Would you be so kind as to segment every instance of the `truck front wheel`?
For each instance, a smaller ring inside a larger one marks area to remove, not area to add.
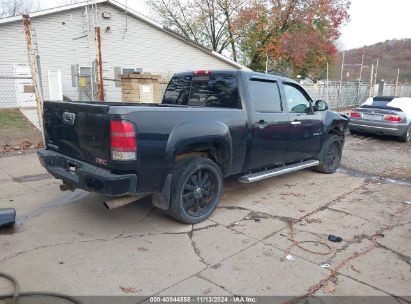
[[[207,219],[215,209],[220,199],[223,186],[223,179],[221,171],[217,164],[208,158],[200,157],[196,157],[181,160],[175,163],[172,172],[172,199],[170,209],[167,211],[170,216],[181,222],[189,224],[193,224],[201,222]]]
[[[339,167],[342,155],[342,150],[343,146],[342,139],[338,136],[333,134],[329,134],[325,140],[323,144],[321,154],[320,165],[315,168],[318,172],[329,174],[334,173],[337,169]]]

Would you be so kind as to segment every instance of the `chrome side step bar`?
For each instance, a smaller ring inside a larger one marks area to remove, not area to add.
[[[276,176],[289,173],[307,168],[319,165],[319,161],[317,160],[309,160],[300,163],[286,166],[269,170],[262,171],[242,176],[239,178],[239,182],[246,183],[250,183],[254,182],[275,176]]]

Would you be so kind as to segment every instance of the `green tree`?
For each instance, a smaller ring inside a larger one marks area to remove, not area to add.
[[[337,51],[334,42],[340,35],[340,26],[349,19],[348,10],[351,3],[347,0],[255,0],[249,2],[241,11],[236,19],[235,28],[241,53],[241,60],[252,69],[261,71],[265,69],[267,61],[278,70],[291,68],[293,73],[317,79],[322,73],[327,62],[334,60]]]

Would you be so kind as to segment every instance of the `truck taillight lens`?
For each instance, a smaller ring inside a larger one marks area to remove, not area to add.
[[[395,122],[399,122],[401,121],[401,117],[397,115],[385,115],[384,118],[385,121]]]
[[[351,112],[350,115],[351,117],[356,118],[361,118],[361,114],[358,112]]]
[[[210,70],[198,70],[194,72],[194,74],[199,75],[208,75],[212,74],[212,71]]]
[[[136,158],[137,145],[136,136],[134,125],[130,122],[122,120],[110,120],[110,132],[111,154],[111,158],[114,160],[135,160]]]

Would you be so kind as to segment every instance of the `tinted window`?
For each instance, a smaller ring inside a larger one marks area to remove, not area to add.
[[[280,96],[278,88],[277,83],[273,82],[258,81],[252,80],[250,83],[250,92],[256,111],[261,112],[282,112],[281,101]]]
[[[185,105],[188,103],[188,99],[190,90],[191,80],[191,76],[178,76],[172,78],[167,88],[163,97],[163,103],[168,104],[176,104]]]
[[[377,96],[379,97],[373,97],[372,100],[372,106],[380,108],[389,108],[391,107],[387,104],[390,103],[395,98],[393,97],[383,97]]]
[[[190,96],[188,103],[189,105],[211,107],[240,108],[241,108],[238,92],[237,82],[234,75],[206,75],[202,76],[193,76],[192,80]]]
[[[195,106],[212,107],[241,108],[241,105],[238,92],[238,88],[236,79],[234,75],[220,75],[207,75],[181,76],[172,78],[163,97],[163,103],[170,104],[190,105]]]
[[[310,101],[305,95],[298,87],[288,84],[284,84],[284,89],[286,97],[288,111],[290,112],[303,113],[308,112],[308,111],[310,107]]]

